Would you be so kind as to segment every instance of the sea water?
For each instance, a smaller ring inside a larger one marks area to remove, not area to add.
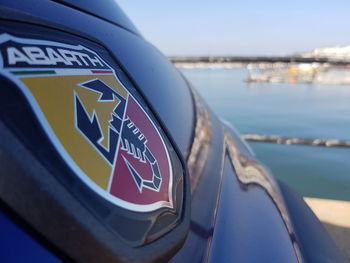
[[[181,69],[182,73],[199,92],[216,114],[233,124],[238,131],[243,134],[252,134],[275,135],[292,137],[334,139],[350,140],[350,86],[330,85],[275,83],[245,83],[244,79],[248,72],[244,67],[234,69]],[[275,177],[287,183],[304,196],[344,200],[350,200],[350,148],[322,147],[299,145],[284,145],[256,142],[248,142],[259,159],[269,167]]]

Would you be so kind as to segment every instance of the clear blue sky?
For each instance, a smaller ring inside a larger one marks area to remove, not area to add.
[[[147,40],[151,42],[167,55],[281,55],[310,50],[317,47],[340,45],[350,45],[350,0],[330,0],[326,1],[320,0],[233,0],[172,0],[116,0],[119,4]]]

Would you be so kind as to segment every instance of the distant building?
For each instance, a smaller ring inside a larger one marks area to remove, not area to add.
[[[336,59],[339,60],[346,59],[346,60],[350,59],[350,44],[349,46],[345,46],[341,47],[342,46],[329,47],[321,48],[317,48],[309,52],[298,54],[299,56],[307,58],[313,57],[322,58]]]

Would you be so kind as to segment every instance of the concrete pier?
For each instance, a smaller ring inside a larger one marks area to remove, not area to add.
[[[350,263],[350,202],[348,201],[331,200],[327,199],[311,198],[303,198],[309,206],[324,225],[325,227],[349,261]]]

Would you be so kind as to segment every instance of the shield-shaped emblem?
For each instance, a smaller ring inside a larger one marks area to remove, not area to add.
[[[33,39],[27,39],[15,37],[8,34],[1,34],[0,41],[2,66],[1,73],[16,83],[26,97],[45,131],[59,153],[79,178],[98,194],[113,203],[123,208],[134,211],[145,212],[153,211],[162,207],[173,207],[172,198],[172,166],[168,151],[162,133],[154,120],[139,101],[135,98],[121,82],[113,68],[106,63],[97,53],[81,45],[76,46],[56,42]]]

